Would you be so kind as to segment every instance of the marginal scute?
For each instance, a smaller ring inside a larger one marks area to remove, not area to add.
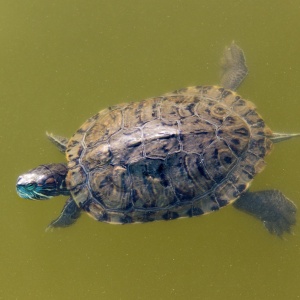
[[[171,96],[170,98],[166,98],[161,102],[160,109],[160,118],[167,124],[174,125],[180,118],[178,110],[179,105],[185,100],[184,96]]]
[[[272,143],[269,137],[272,133],[256,110],[254,104],[242,98],[234,92],[217,86],[196,86],[182,89],[162,96],[125,104],[117,105],[101,111],[86,121],[70,140],[66,153],[69,164],[69,172],[67,176],[67,184],[75,201],[92,217],[100,221],[118,224],[137,222],[149,222],[157,220],[168,220],[184,217],[190,217],[210,213],[236,200],[249,186],[255,175],[262,171],[265,165],[264,158],[271,150]]]
[[[252,102],[244,100],[245,99],[240,99],[236,101],[235,101],[232,106],[233,111],[237,113],[238,115],[243,117],[251,114],[255,114],[255,106]],[[246,116],[245,118],[247,119]]]
[[[237,189],[233,183],[228,180],[227,180],[218,185],[214,191],[215,196],[218,203],[220,207],[223,206],[224,206],[236,199],[240,194],[240,193]]]
[[[201,90],[201,95],[203,98],[204,99],[208,99],[214,101],[220,101],[222,98],[222,94],[224,90],[223,88],[216,86],[203,86]]]
[[[72,190],[73,189],[80,185],[86,184],[87,179],[87,175],[84,171],[84,169],[80,166],[77,165],[72,168],[69,168],[69,171],[67,175],[67,185],[68,189]]]
[[[211,193],[209,194],[204,196],[197,200],[193,201],[192,210],[193,215],[198,215],[212,212],[218,210],[220,207],[218,202],[217,202],[213,193]]]
[[[162,100],[161,96],[156,98],[152,98],[144,100],[139,102],[135,102],[131,103],[124,108],[123,113],[123,128],[127,130],[131,130],[136,127],[141,127],[148,122],[155,119],[159,118],[160,114],[160,103]]]
[[[123,116],[122,115],[122,107],[117,107],[105,114],[100,120],[98,119],[90,128],[86,133],[85,139],[85,144],[89,144],[91,142],[95,142],[94,136],[95,137],[96,136],[100,137],[95,141],[106,141],[114,134],[119,131],[122,127]]]

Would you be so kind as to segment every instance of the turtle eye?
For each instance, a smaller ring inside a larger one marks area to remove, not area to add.
[[[52,177],[50,177],[46,179],[43,185],[45,189],[46,188],[56,188],[56,182],[54,178]]]
[[[53,177],[48,178],[45,182],[45,184],[50,184],[50,185],[54,183],[55,183],[55,181]]]
[[[27,184],[26,185],[26,189],[29,190],[34,190],[36,186],[36,183],[32,182]]]

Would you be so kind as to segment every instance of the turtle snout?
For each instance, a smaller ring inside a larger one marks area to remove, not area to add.
[[[37,184],[36,183],[33,179],[31,174],[23,174],[19,176],[17,180],[16,187],[17,194],[22,198],[27,199],[36,199],[36,188]]]
[[[21,186],[19,185],[24,185],[25,183],[24,177],[22,175],[20,176],[19,176],[17,180],[16,187]]]

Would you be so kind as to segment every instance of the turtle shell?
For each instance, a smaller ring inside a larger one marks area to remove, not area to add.
[[[68,143],[67,154],[68,166],[67,185],[76,203],[97,220],[112,223],[121,223],[144,222],[164,219],[168,220],[180,217],[190,217],[212,212],[236,200],[248,187],[254,176],[264,168],[264,156],[270,151],[272,143],[268,137],[271,133],[252,103],[243,99],[234,92],[215,86],[198,86],[180,90],[158,97],[111,107],[101,111],[86,121],[73,136]]]

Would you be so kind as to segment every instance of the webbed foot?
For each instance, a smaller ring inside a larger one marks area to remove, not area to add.
[[[247,192],[240,197],[233,205],[235,208],[240,209],[254,216],[262,221],[270,233],[280,236],[285,232],[291,232],[291,226],[296,224],[296,214],[297,208],[293,202],[283,195],[280,191],[276,190],[267,190],[265,191],[251,192]]]
[[[221,86],[227,89],[236,90],[237,88],[245,78],[248,72],[248,68],[247,68],[244,54],[241,48],[237,46],[233,41],[230,46],[225,49],[221,62],[222,72],[221,82]]]
[[[76,205],[75,201],[71,198],[69,198],[66,202],[61,212],[59,217],[51,222],[46,229],[46,231],[51,230],[54,228],[61,227],[66,227],[71,225],[76,222],[76,221],[79,217],[81,212],[81,208]]]

